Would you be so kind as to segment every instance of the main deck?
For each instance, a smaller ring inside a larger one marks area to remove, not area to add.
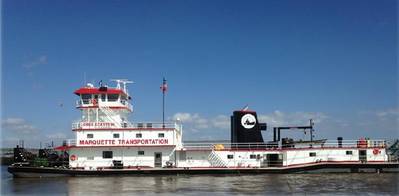
[[[251,174],[274,173],[302,173],[318,171],[319,172],[329,172],[327,173],[337,172],[399,172],[399,162],[374,162],[370,163],[350,162],[320,162],[318,163],[303,164],[292,166],[260,168],[246,168],[244,167],[228,168],[196,167],[192,168],[145,168],[137,167],[118,169],[85,170],[81,169],[52,168],[46,167],[21,167],[16,165],[8,167],[8,171],[16,177],[39,177],[62,176],[98,176],[121,175],[166,175],[189,174]]]

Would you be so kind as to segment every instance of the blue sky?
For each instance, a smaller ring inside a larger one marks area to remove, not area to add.
[[[80,114],[74,107],[76,97],[72,92],[84,84],[84,72],[88,81],[96,82],[113,78],[129,78],[137,83],[128,87],[132,93],[135,112],[131,117],[131,121],[162,121],[160,84],[164,75],[167,79],[169,86],[166,115],[170,120],[179,117],[185,121],[185,140],[197,140],[230,138],[228,117],[232,111],[248,105],[259,113],[261,119],[272,125],[286,125],[306,123],[309,118],[316,118],[317,137],[336,139],[338,135],[352,140],[360,137],[389,138],[398,137],[398,125],[397,2],[393,0],[373,1],[358,0],[302,1],[271,0],[267,1],[58,1],[38,1],[6,0],[2,2],[2,145],[9,146],[16,144],[18,139],[24,139],[26,145],[37,146],[39,142],[60,141],[66,138],[72,138],[71,122],[79,118]]]

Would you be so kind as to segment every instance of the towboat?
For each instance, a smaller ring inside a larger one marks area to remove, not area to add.
[[[8,167],[8,171],[16,177],[71,176],[104,175],[165,174],[201,174],[286,173],[336,171],[351,172],[367,171],[378,172],[396,170],[399,165],[387,152],[387,142],[383,140],[360,139],[356,140],[343,140],[342,136],[334,140],[320,139],[314,139],[314,124],[311,119],[307,126],[279,127],[268,128],[267,124],[259,122],[256,112],[246,109],[234,111],[231,117],[231,139],[221,142],[183,142],[183,122],[179,120],[171,122],[130,122],[127,117],[133,112],[132,99],[127,90],[127,85],[132,81],[124,80],[113,80],[117,83],[115,87],[109,87],[102,84],[96,87],[90,83],[73,92],[77,96],[76,107],[81,113],[81,118],[72,124],[72,128],[75,138],[66,140],[62,146],[54,148],[63,161],[56,163],[46,162],[49,158],[44,155],[40,155],[43,161],[34,163],[23,158],[23,148],[14,148],[14,164]],[[310,137],[308,141],[296,140],[282,137],[282,132],[295,130],[305,131]],[[261,131],[273,131],[273,137],[268,141],[264,141]],[[161,89],[165,90],[165,81]]]

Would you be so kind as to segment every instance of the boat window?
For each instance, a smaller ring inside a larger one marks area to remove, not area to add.
[[[103,151],[103,159],[112,159],[113,157],[113,151]]]
[[[311,157],[316,157],[316,152],[310,152],[309,155]]]
[[[250,157],[250,159],[256,159],[257,158],[255,154],[251,154]]]
[[[106,95],[105,94],[101,94],[101,99],[104,103],[106,100]]]
[[[84,105],[85,104],[89,104],[89,100],[92,98],[91,94],[82,94],[81,97]]]
[[[346,155],[352,155],[353,153],[353,151],[346,151]]]
[[[118,100],[119,94],[108,94],[108,101],[110,102],[114,102]]]
[[[232,155],[227,155],[228,160],[229,159],[233,159],[235,157]]]
[[[146,153],[143,151],[138,151],[138,155],[144,155]]]
[[[87,138],[94,138],[94,134],[87,134]]]
[[[120,136],[120,134],[118,133],[114,133],[113,136],[113,138],[119,138]]]
[[[158,136],[160,138],[164,138],[164,133],[159,133]]]
[[[87,160],[94,160],[94,157],[90,156],[92,157],[87,157]]]
[[[136,136],[136,138],[142,138],[142,134],[141,133],[137,133]]]

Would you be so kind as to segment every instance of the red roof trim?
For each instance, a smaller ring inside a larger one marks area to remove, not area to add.
[[[84,94],[116,94],[126,94],[123,90],[119,89],[111,88],[107,88],[107,91],[100,91],[99,88],[83,87],[73,92],[77,95]]]
[[[54,150],[59,151],[64,151],[69,149],[69,146],[57,146],[59,147],[55,147]]]

